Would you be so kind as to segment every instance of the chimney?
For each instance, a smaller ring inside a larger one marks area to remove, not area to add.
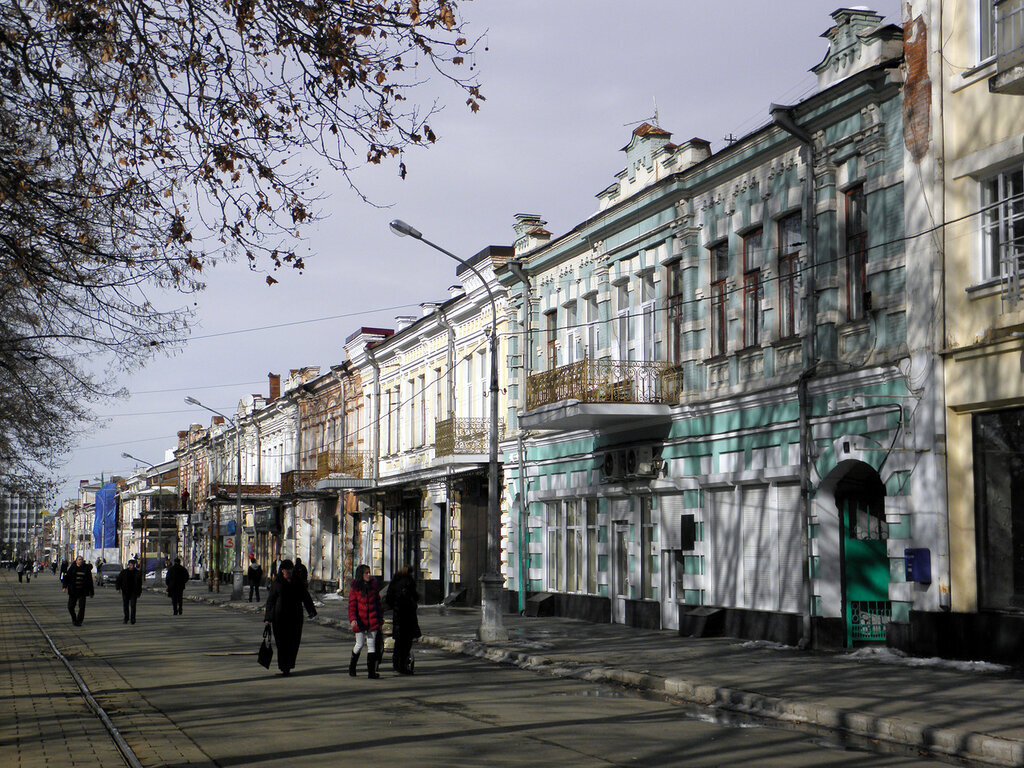
[[[519,213],[515,215],[516,222],[513,226],[516,238],[514,246],[516,256],[524,253],[551,240],[552,233],[545,229],[546,222],[539,215]]]
[[[178,446],[179,450],[183,449],[187,445],[187,441],[189,432],[186,430],[177,432],[178,442]]]
[[[465,294],[462,284],[455,284],[450,286],[449,286],[448,290],[450,298],[456,298]]]
[[[281,396],[281,378],[280,374],[270,373],[268,374],[269,384],[269,400],[273,401],[277,399]]]
[[[212,425],[222,425],[225,423],[225,419],[223,416],[215,415],[212,419]]]
[[[396,331],[400,332],[402,330],[415,322],[417,318],[414,316],[402,315],[404,316],[396,316],[395,319]]]

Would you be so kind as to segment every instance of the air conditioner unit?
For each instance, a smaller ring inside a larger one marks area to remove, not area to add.
[[[621,480],[625,471],[625,463],[626,457],[624,451],[608,451],[605,454],[601,468],[601,483],[617,482]]]
[[[625,474],[630,477],[643,478],[653,478],[659,474],[661,467],[661,459],[656,457],[652,447],[632,447],[626,453],[626,461]]]

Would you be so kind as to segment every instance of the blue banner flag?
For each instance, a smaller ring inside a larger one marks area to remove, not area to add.
[[[106,483],[95,495],[95,509],[93,529],[94,548],[99,549],[112,548],[116,546],[116,487],[114,483]]]

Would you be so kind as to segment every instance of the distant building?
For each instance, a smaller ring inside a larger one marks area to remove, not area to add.
[[[4,558],[11,558],[28,553],[33,533],[41,526],[44,501],[41,495],[4,492],[0,492],[0,545],[2,545]]]

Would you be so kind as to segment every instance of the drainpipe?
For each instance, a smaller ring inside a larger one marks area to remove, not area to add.
[[[448,417],[452,422],[452,428],[455,429],[455,345],[456,337],[454,328],[447,319],[442,310],[438,308],[435,313],[439,325],[446,329],[448,335],[447,348],[446,371]],[[440,545],[443,549],[443,560],[444,569],[441,575],[442,587],[442,596],[447,597],[451,589],[450,574],[450,549],[448,539],[450,533],[445,520],[441,527],[443,535]],[[445,511],[446,517],[450,511],[452,491],[450,465],[446,472],[446,487],[445,492],[446,504]]]
[[[817,368],[816,347],[816,302],[815,263],[816,205],[814,181],[815,155],[813,137],[794,120],[792,107],[772,104],[769,111],[775,125],[800,141],[804,149],[806,168],[804,199],[804,228],[808,267],[804,282],[804,307],[805,315],[802,356],[803,368],[797,382],[798,407],[799,411],[801,519],[801,547],[804,554],[802,572],[804,597],[802,631],[799,647],[808,649],[813,643],[812,610],[813,597],[810,571],[813,555],[809,530],[812,501],[811,490],[812,442],[808,385]]]
[[[518,421],[525,411],[525,402],[527,382],[530,372],[531,306],[531,281],[520,260],[516,259],[506,262],[511,272],[523,284],[522,357],[522,380],[520,392],[520,408],[517,415],[517,442],[519,461],[518,469],[520,489],[517,551],[519,594],[518,607],[521,614],[525,612],[526,578],[528,571],[526,563],[527,558],[525,530],[528,520],[528,485],[526,474],[524,434]]]
[[[374,428],[373,433],[372,476],[374,490],[372,509],[366,539],[368,552],[364,553],[363,561],[371,565],[373,538],[373,525],[378,505],[377,496],[379,485],[380,404],[380,367],[374,356],[372,349],[367,347],[366,351],[368,361],[373,369],[373,403],[374,407],[373,420]]]

